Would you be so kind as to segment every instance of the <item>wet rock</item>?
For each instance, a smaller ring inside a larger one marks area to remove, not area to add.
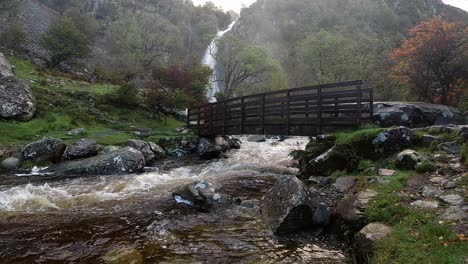
[[[182,138],[165,138],[160,140],[159,142],[159,146],[160,146],[164,149],[167,154],[167,155],[179,158],[194,154],[197,151],[199,140],[198,138],[180,137]]]
[[[149,165],[153,164],[156,160],[158,160],[166,158],[166,155],[164,150],[159,146],[153,142],[147,142],[145,141],[132,139],[132,140],[127,141],[124,145],[128,147],[131,147],[138,150],[143,153],[143,154],[145,158],[145,165]]]
[[[222,151],[225,152],[232,149],[240,149],[241,145],[241,141],[238,139],[233,137],[225,136],[217,136],[215,139],[215,145],[221,148]]]
[[[432,198],[439,197],[443,192],[444,191],[437,188],[438,187],[428,186],[424,186],[423,189],[423,195],[428,198]]]
[[[354,186],[355,182],[355,178],[353,177],[340,177],[339,179],[338,177],[335,183],[334,186],[339,192],[345,193],[346,192]]]
[[[107,145],[109,146],[105,146],[102,150],[101,152],[102,154],[111,152],[115,151],[119,151],[117,150],[121,149],[121,147],[112,145]]]
[[[321,202],[314,212],[312,218],[312,224],[315,226],[326,226],[330,225],[331,221],[331,211],[329,207],[325,204]]]
[[[67,132],[67,135],[73,136],[77,136],[86,134],[86,129],[82,128],[77,128],[72,130],[71,130]]]
[[[273,188],[266,193],[262,200],[261,207],[262,218],[272,232],[278,235],[290,233],[306,228],[312,225],[312,219],[315,209],[317,206],[315,201],[312,201],[308,188],[295,176],[284,176],[279,178]]]
[[[449,142],[441,143],[442,144],[438,145],[438,149],[444,151],[449,154],[456,155],[460,154],[461,144],[455,141],[453,142]]]
[[[425,134],[424,136],[423,134],[421,141],[422,139],[422,144],[425,146],[429,146],[434,143],[439,143],[441,140],[441,138],[436,136]]]
[[[316,184],[320,186],[325,186],[329,184],[330,183],[330,179],[327,177],[311,177],[306,181],[313,184]]]
[[[439,207],[439,203],[437,201],[429,200],[418,200],[413,202],[409,205],[416,207],[426,209],[435,209]]]
[[[395,170],[383,169],[379,169],[378,174],[379,172],[379,176],[391,176],[395,175],[396,171]]]
[[[65,144],[62,140],[48,137],[47,137],[37,141],[33,142],[23,147],[21,151],[21,162],[30,162],[37,163],[52,162],[56,163],[60,161],[63,154],[66,148]]]
[[[252,135],[247,138],[247,141],[252,142],[259,143],[264,142],[266,141],[266,137],[262,135]]]
[[[197,154],[200,158],[205,159],[215,159],[220,157],[222,153],[222,152],[221,148],[217,146],[212,142],[209,140],[205,138],[201,138],[199,141],[197,149]]]
[[[452,206],[448,208],[447,208],[443,214],[442,217],[443,219],[453,221],[464,221],[467,217],[467,215],[460,207],[456,206]]]
[[[126,147],[119,150],[101,154],[97,156],[81,160],[65,162],[51,167],[47,169],[47,172],[51,172],[60,175],[87,175],[91,176],[108,175],[118,175],[142,172],[145,165],[145,156],[139,151],[130,147]]]
[[[321,175],[328,176],[332,174],[337,171],[347,170],[350,171],[354,170],[358,164],[358,160],[354,154],[349,146],[345,145],[336,145],[319,156],[309,161],[308,164],[307,169],[301,173],[308,175]]]
[[[413,150],[406,150],[401,152],[400,152],[397,157],[397,161],[396,166],[401,169],[407,170],[411,170],[415,169],[417,165],[421,163],[425,160],[423,156],[418,152]]]
[[[462,196],[458,194],[446,194],[448,195],[443,195],[439,197],[442,201],[448,204],[455,205],[462,205],[464,202],[464,200]]]
[[[355,246],[358,256],[361,261],[367,260],[371,257],[374,250],[375,244],[383,239],[389,235],[392,231],[392,227],[386,225],[381,223],[370,223],[359,231],[359,232],[355,234],[354,238],[355,242]]]
[[[200,208],[206,210],[211,210],[218,211],[225,210],[229,208],[235,204],[240,204],[240,199],[231,196],[226,194],[220,193],[218,188],[214,186],[210,183],[204,180],[201,180],[187,185],[176,188],[173,192],[173,196],[177,203],[195,207]]]
[[[413,145],[416,141],[416,136],[414,132],[410,129],[405,127],[400,127],[380,132],[372,142],[372,144],[376,154],[384,155],[387,154],[391,154]]]
[[[15,171],[18,167],[20,163],[20,161],[18,158],[14,157],[11,157],[4,160],[0,163],[0,172],[1,170],[8,171]]]
[[[91,139],[79,139],[74,145],[70,146],[67,147],[63,155],[64,159],[69,160],[79,159],[92,157],[97,155],[101,147],[102,146],[98,145],[96,141]]]
[[[374,116],[373,118],[375,123],[383,127],[399,126],[416,127],[423,127],[437,125],[457,124],[462,125],[466,124],[467,120],[460,111],[454,108],[447,106],[435,104],[423,103],[395,102],[374,103]]]

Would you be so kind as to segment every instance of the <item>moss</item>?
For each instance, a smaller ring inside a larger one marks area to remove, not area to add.
[[[461,148],[460,153],[461,160],[466,164],[464,165],[468,165],[468,144],[464,144]]]

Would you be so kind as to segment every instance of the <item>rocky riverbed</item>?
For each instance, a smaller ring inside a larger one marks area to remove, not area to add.
[[[71,177],[60,178],[61,175],[27,176],[30,183],[25,183],[24,178],[10,175],[2,176],[7,182],[0,190],[0,258],[8,263],[60,263],[69,262],[92,263],[289,263],[351,263],[349,247],[333,235],[318,229],[311,229],[294,234],[278,237],[273,235],[262,219],[259,208],[261,198],[275,183],[278,178],[285,175],[295,175],[298,170],[292,167],[294,163],[288,155],[293,150],[304,149],[308,138],[269,139],[264,142],[250,142],[258,140],[242,138],[242,149],[225,152],[226,158],[202,161],[179,167],[170,161],[158,162],[156,167],[146,168],[146,172],[138,175]],[[173,199],[173,193],[177,188],[201,180],[210,182],[220,194],[235,197],[239,201],[222,210],[204,210]]]

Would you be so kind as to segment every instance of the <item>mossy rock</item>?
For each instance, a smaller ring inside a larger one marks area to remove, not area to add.
[[[358,166],[360,160],[354,153],[349,145],[336,145],[321,155],[313,159],[308,162],[306,170],[303,171],[303,174],[307,175],[323,175],[328,176],[332,174],[337,171],[345,170],[350,172],[355,170]]]

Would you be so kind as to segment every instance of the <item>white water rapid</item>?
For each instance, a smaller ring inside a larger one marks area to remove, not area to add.
[[[245,176],[260,177],[264,175],[295,174],[295,169],[286,167],[291,160],[288,156],[292,150],[304,149],[308,139],[301,137],[294,137],[281,142],[271,139],[264,143],[253,143],[241,138],[243,142],[241,150],[232,150],[227,154],[229,158],[205,163],[200,165],[192,165],[162,172],[158,171],[137,175],[82,178],[36,184],[31,183],[12,187],[0,187],[0,212],[25,211],[29,212],[91,207],[96,206],[105,201],[119,201],[129,198],[143,199],[172,191],[175,187],[201,179],[218,180],[223,177],[228,178],[232,176]]]
[[[207,94],[210,102],[216,102],[215,94],[220,92],[219,85],[217,79],[217,71],[216,66],[217,62],[214,57],[218,51],[217,41],[221,38],[228,32],[232,29],[236,22],[236,20],[229,25],[227,29],[223,31],[219,31],[206,50],[202,60],[202,64],[209,66],[213,70],[213,74],[212,79],[210,84],[210,88]]]

